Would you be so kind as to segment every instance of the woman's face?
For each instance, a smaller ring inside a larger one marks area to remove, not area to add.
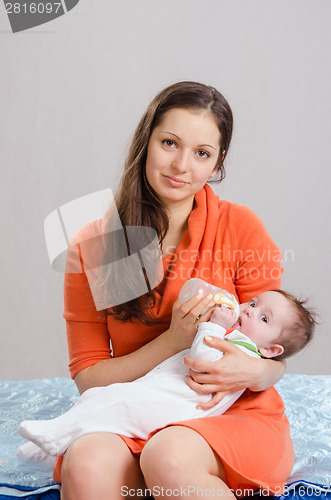
[[[160,123],[154,128],[148,144],[146,166],[146,177],[151,186],[157,194],[161,202],[167,207],[174,203],[189,201],[193,201],[194,196],[206,183],[208,178],[216,174],[218,157],[220,152],[221,136],[212,113],[202,110],[175,108],[165,113]]]

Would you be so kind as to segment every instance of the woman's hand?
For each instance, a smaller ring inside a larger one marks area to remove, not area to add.
[[[217,361],[211,362],[188,358],[184,358],[184,364],[190,368],[190,376],[187,377],[187,382],[190,387],[199,393],[206,394],[213,394],[211,400],[206,403],[199,403],[199,407],[204,410],[212,408],[228,394],[250,387],[258,387],[263,382],[264,372],[261,367],[266,360],[257,359],[249,356],[232,343],[213,337],[206,337],[205,342],[210,346],[221,350],[224,354],[223,358]]]
[[[200,295],[196,295],[184,303],[182,305],[177,298],[173,306],[171,322],[168,330],[163,334],[167,337],[167,341],[173,345],[174,352],[178,352],[190,347],[196,334],[199,323],[204,321],[208,321],[214,308],[212,307],[202,314],[204,310],[211,302],[212,294],[204,297]],[[199,318],[198,322],[195,318]]]

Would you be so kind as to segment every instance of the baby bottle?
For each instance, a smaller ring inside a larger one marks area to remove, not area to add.
[[[187,281],[183,286],[180,291],[179,296],[179,300],[182,304],[195,295],[202,294],[200,295],[206,296],[211,293],[213,296],[209,305],[202,311],[201,315],[205,313],[208,309],[214,305],[219,305],[226,306],[232,309],[239,317],[239,305],[234,295],[227,291],[223,289],[217,287],[201,279],[197,278],[192,278]]]

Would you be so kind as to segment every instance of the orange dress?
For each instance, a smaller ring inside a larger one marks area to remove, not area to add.
[[[172,307],[183,284],[191,277],[199,277],[231,292],[243,302],[264,291],[280,287],[281,265],[281,254],[267,232],[261,220],[248,208],[222,200],[207,185],[195,195],[195,206],[189,218],[188,229],[176,250],[164,259],[166,282],[161,300],[156,303],[153,311],[159,322],[154,325],[147,325],[137,321],[121,323],[105,312],[96,310],[84,269],[66,274],[65,279],[64,294],[69,356],[69,367],[72,378],[81,370],[102,360],[131,353],[156,337],[169,327]],[[258,394],[247,389],[234,405],[221,416],[202,418],[178,423],[196,431],[202,435],[222,461],[229,485],[240,497],[240,489],[250,489],[267,488],[270,494],[280,493],[293,467],[294,455],[288,421],[285,415],[283,402],[275,389],[271,388]],[[86,226],[80,233],[80,240],[98,233],[102,224],[100,220]],[[123,437],[132,452],[139,454],[145,444],[142,440]],[[54,480],[60,481],[61,458],[55,467]]]

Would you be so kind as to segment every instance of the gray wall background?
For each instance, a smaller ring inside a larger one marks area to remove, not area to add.
[[[309,349],[288,361],[288,373],[329,374],[331,354],[329,293],[330,283],[330,237],[329,226],[330,204],[330,88],[331,4],[329,0],[158,0],[94,1],[82,0],[72,11],[52,22],[29,31],[11,34],[3,3],[0,4],[0,53],[1,249],[0,379],[21,379],[68,376],[66,344],[62,297],[63,275],[52,270],[48,261],[43,230],[44,219],[55,208],[79,197],[117,184],[126,149],[139,118],[148,103],[161,88],[178,80],[191,79],[214,85],[227,97],[234,111],[235,127],[232,149],[227,161],[227,177],[222,185],[214,188],[221,197],[250,207],[259,214],[274,239],[286,256],[283,286],[294,293],[308,295],[320,314],[322,322]]]

